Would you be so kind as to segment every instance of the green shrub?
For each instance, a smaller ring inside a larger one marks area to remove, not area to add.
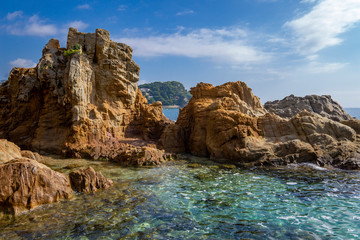
[[[82,53],[80,44],[74,44],[69,50],[65,50],[64,55],[65,56],[69,56],[75,53]]]

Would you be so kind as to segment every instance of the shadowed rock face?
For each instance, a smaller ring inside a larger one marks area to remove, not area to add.
[[[269,112],[277,115],[284,118],[290,118],[302,111],[305,110],[319,114],[324,117],[331,119],[335,121],[351,120],[352,118],[343,108],[328,95],[324,95],[320,96],[316,95],[310,95],[303,97],[298,97],[291,95],[282,100],[270,101],[266,102],[264,106]]]
[[[59,40],[51,39],[45,47],[41,58],[35,68],[14,68],[10,73],[9,80],[0,86],[0,138],[5,138],[26,149],[30,149],[41,152],[58,153],[79,157],[98,157],[110,146],[116,145],[119,139],[126,137],[137,137],[150,141],[158,139],[167,120],[162,113],[161,103],[146,105],[146,100],[142,95],[137,86],[140,68],[132,59],[132,49],[127,45],[110,40],[109,32],[98,28],[95,33],[82,33],[71,27],[68,35],[67,48],[60,48]],[[75,45],[79,45],[81,50],[67,56],[64,55],[65,51],[70,49]]]
[[[17,158],[0,165],[0,213],[17,214],[31,209],[43,204],[56,202],[62,199],[68,199],[72,197],[72,191],[68,177],[62,174],[52,170],[46,166],[34,160],[23,158]]]
[[[215,87],[209,84],[202,83],[191,89],[193,97],[185,108],[181,110],[176,124],[167,126],[162,136],[161,142],[166,150],[177,152],[189,152],[198,156],[204,156],[241,165],[252,166],[275,166],[301,162],[311,162],[323,166],[330,165],[342,168],[359,168],[360,164],[355,160],[360,158],[358,135],[354,128],[358,123],[354,122],[343,124],[305,110],[289,119],[282,118],[276,115],[268,113],[263,107],[259,100],[243,82],[228,83]]]

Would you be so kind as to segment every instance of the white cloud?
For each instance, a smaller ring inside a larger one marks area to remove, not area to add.
[[[300,3],[305,3],[303,4],[310,3],[314,3],[318,0],[301,0]]]
[[[313,61],[309,63],[307,67],[307,71],[310,73],[318,74],[319,73],[332,73],[337,71],[343,68],[348,64],[344,63],[324,63],[316,61]]]
[[[26,18],[25,21],[18,21],[14,23],[9,24],[5,26],[8,32],[13,35],[18,35],[23,36],[27,35],[32,36],[42,36],[55,35],[58,31],[57,27],[53,24],[46,24],[44,20],[42,20],[37,16],[39,15],[34,15],[29,18]]]
[[[240,64],[264,62],[270,58],[270,55],[248,44],[247,43],[247,32],[239,28],[205,29],[195,30],[187,33],[183,33],[183,29],[174,34],[154,36],[139,38],[119,38],[114,40],[128,44],[134,48],[134,51],[137,56],[150,57],[171,55],[174,56],[183,56],[193,58],[210,58],[217,62],[225,62],[233,64]]]
[[[116,9],[119,11],[125,11],[127,9],[127,5],[118,5],[120,6]]]
[[[297,19],[285,23],[285,26],[291,29],[294,33],[295,40],[294,41],[295,47],[299,53],[304,55],[313,54],[327,47],[338,45],[343,41],[339,36],[341,34],[345,32],[355,25],[354,24],[360,21],[360,0],[323,0],[314,6],[309,13]]]
[[[192,10],[186,10],[176,13],[177,16],[179,16],[192,14],[196,13]]]
[[[81,5],[78,5],[77,8],[80,9],[88,10],[92,8],[91,7],[89,4],[85,4]]]
[[[17,67],[28,68],[35,67],[36,65],[36,63],[29,59],[17,58],[17,59],[10,62],[9,64],[13,67]]]
[[[82,21],[75,21],[71,22],[66,25],[68,27],[66,28],[72,27],[78,29],[80,31],[81,31],[85,29],[90,25],[86,23],[85,23]],[[66,30],[67,32],[67,29]]]
[[[17,18],[21,18],[23,13],[22,11],[16,11],[12,13],[8,13],[6,17],[7,20],[11,21]]]

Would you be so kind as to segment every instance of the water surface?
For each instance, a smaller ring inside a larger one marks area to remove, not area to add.
[[[360,239],[360,175],[356,172],[318,170],[290,169],[261,170],[227,169],[202,159],[191,158],[204,164],[191,169],[186,161],[174,162],[164,166],[152,168],[125,168],[105,162],[90,162],[83,160],[69,160],[65,161],[53,160],[48,163],[54,168],[67,173],[71,171],[64,166],[71,164],[91,165],[116,183],[113,188],[92,194],[77,194],[73,200],[43,206],[17,218],[0,222],[0,239]]]

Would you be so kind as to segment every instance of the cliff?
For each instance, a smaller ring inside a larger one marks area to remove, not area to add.
[[[268,111],[277,115],[284,118],[290,118],[302,111],[305,110],[319,114],[322,116],[336,121],[351,120],[352,118],[341,106],[328,95],[324,95],[320,96],[316,95],[308,95],[304,97],[297,97],[293,95],[290,95],[281,100],[271,101],[265,102],[264,106]]]
[[[235,83],[228,83],[215,87],[210,84],[201,83],[190,90],[193,97],[187,106],[181,110],[176,124],[167,126],[162,136],[162,143],[165,149],[176,152],[188,152],[198,156],[210,157],[216,160],[228,162],[244,166],[276,166],[302,162],[311,162],[323,166],[333,166],[346,169],[360,169],[360,144],[358,132],[360,121],[352,120],[343,124],[321,116],[315,113],[304,110],[291,118],[286,119],[270,113],[262,106],[259,100],[243,82]]]
[[[62,154],[80,157],[107,157],[110,150],[121,143],[121,139],[128,138],[140,138],[156,144],[156,140],[160,137],[163,127],[167,124],[167,120],[162,113],[161,103],[155,103],[149,106],[137,86],[140,68],[132,59],[132,49],[127,45],[111,41],[108,30],[96,29],[96,33],[82,33],[73,28],[69,28],[67,48],[61,48],[58,40],[52,38],[45,46],[38,64],[35,68],[15,68],[11,70],[8,81],[0,85],[0,138],[8,139],[23,148],[43,152]]]

